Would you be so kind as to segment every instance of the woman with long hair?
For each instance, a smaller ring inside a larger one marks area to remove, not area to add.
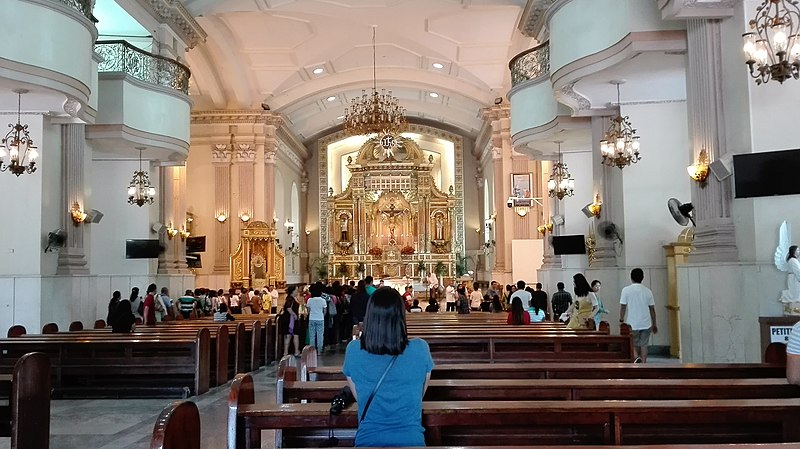
[[[284,336],[284,354],[288,354],[290,341],[294,343],[294,355],[299,356],[300,352],[298,328],[299,312],[299,305],[296,299],[297,288],[293,285],[287,287],[286,292],[286,300],[283,306],[279,321],[280,331]]]
[[[131,310],[131,305],[129,300],[121,300],[112,313],[109,314],[108,324],[112,329],[112,333],[131,333],[135,328],[135,317]]]
[[[572,303],[568,312],[570,319],[566,327],[573,329],[589,329],[588,321],[594,317],[599,309],[599,305],[597,298],[590,285],[583,274],[579,273],[573,276],[575,299]]]
[[[355,439],[355,446],[390,446],[397,447],[425,445],[424,430],[421,424],[422,400],[434,365],[427,342],[421,339],[408,339],[403,301],[399,293],[391,287],[382,287],[374,292],[368,303],[361,338],[350,342],[347,347],[342,371],[345,375],[358,404],[358,416],[359,424]]]
[[[512,300],[511,310],[509,311],[507,319],[507,324],[515,325],[519,325],[530,324],[530,317],[526,310],[523,308],[521,299],[518,297],[514,297]]]

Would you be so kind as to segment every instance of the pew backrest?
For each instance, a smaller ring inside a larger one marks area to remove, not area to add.
[[[11,405],[11,448],[28,448],[47,449],[49,445],[50,413],[50,392],[51,388],[50,363],[49,357],[42,353],[35,352],[23,355],[15,364],[12,376]]]
[[[72,322],[71,322],[68,329],[70,332],[79,331],[83,330],[84,328],[83,323],[80,321],[74,321]]]
[[[200,420],[198,408],[195,403],[188,401],[177,401],[164,408],[158,417],[154,426],[151,442],[150,449],[200,449]]]
[[[48,323],[43,326],[42,330],[42,334],[44,334],[57,333],[59,330],[58,325],[55,323]]]
[[[255,391],[252,376],[246,373],[241,373],[236,375],[231,384],[228,401],[228,428],[227,449],[235,449],[244,447],[245,432],[243,424],[238,418],[239,408],[242,405],[255,404]]]
[[[10,327],[7,333],[7,338],[11,338],[19,337],[27,334],[26,329],[24,326],[20,325],[12,325],[14,326]]]

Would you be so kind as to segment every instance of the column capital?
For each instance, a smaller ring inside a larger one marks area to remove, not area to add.
[[[232,152],[227,144],[215,144],[212,148],[212,163],[219,164],[230,164],[232,157]]]
[[[256,152],[253,145],[246,143],[237,144],[234,150],[236,163],[254,163],[255,161]]]

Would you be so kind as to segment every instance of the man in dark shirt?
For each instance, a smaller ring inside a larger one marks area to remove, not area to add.
[[[552,308],[548,306],[548,297],[547,293],[542,290],[542,283],[536,283],[536,289],[530,294],[532,295],[531,302],[531,307],[541,310],[545,311],[548,320],[553,320],[552,315]]]
[[[563,282],[558,282],[557,287],[558,291],[552,295],[552,304],[553,320],[556,321],[560,320],[560,316],[568,310],[573,298],[570,293],[564,290],[564,286]]]

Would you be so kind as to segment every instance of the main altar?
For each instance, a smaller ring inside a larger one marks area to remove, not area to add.
[[[260,221],[253,221],[242,229],[239,243],[236,251],[230,258],[231,286],[261,290],[267,286],[283,288],[285,286],[284,267],[285,256],[277,240],[277,231],[274,223],[270,224]]]
[[[419,276],[422,271],[443,276],[454,276],[455,259],[453,241],[456,219],[453,215],[456,202],[453,186],[446,193],[437,188],[432,172],[434,166],[433,155],[426,156],[414,140],[402,136],[384,135],[368,139],[360,148],[355,159],[348,157],[346,168],[351,174],[346,188],[338,195],[331,194],[328,199],[327,229],[330,246],[328,258],[328,273],[334,277],[364,275],[399,278]]]

